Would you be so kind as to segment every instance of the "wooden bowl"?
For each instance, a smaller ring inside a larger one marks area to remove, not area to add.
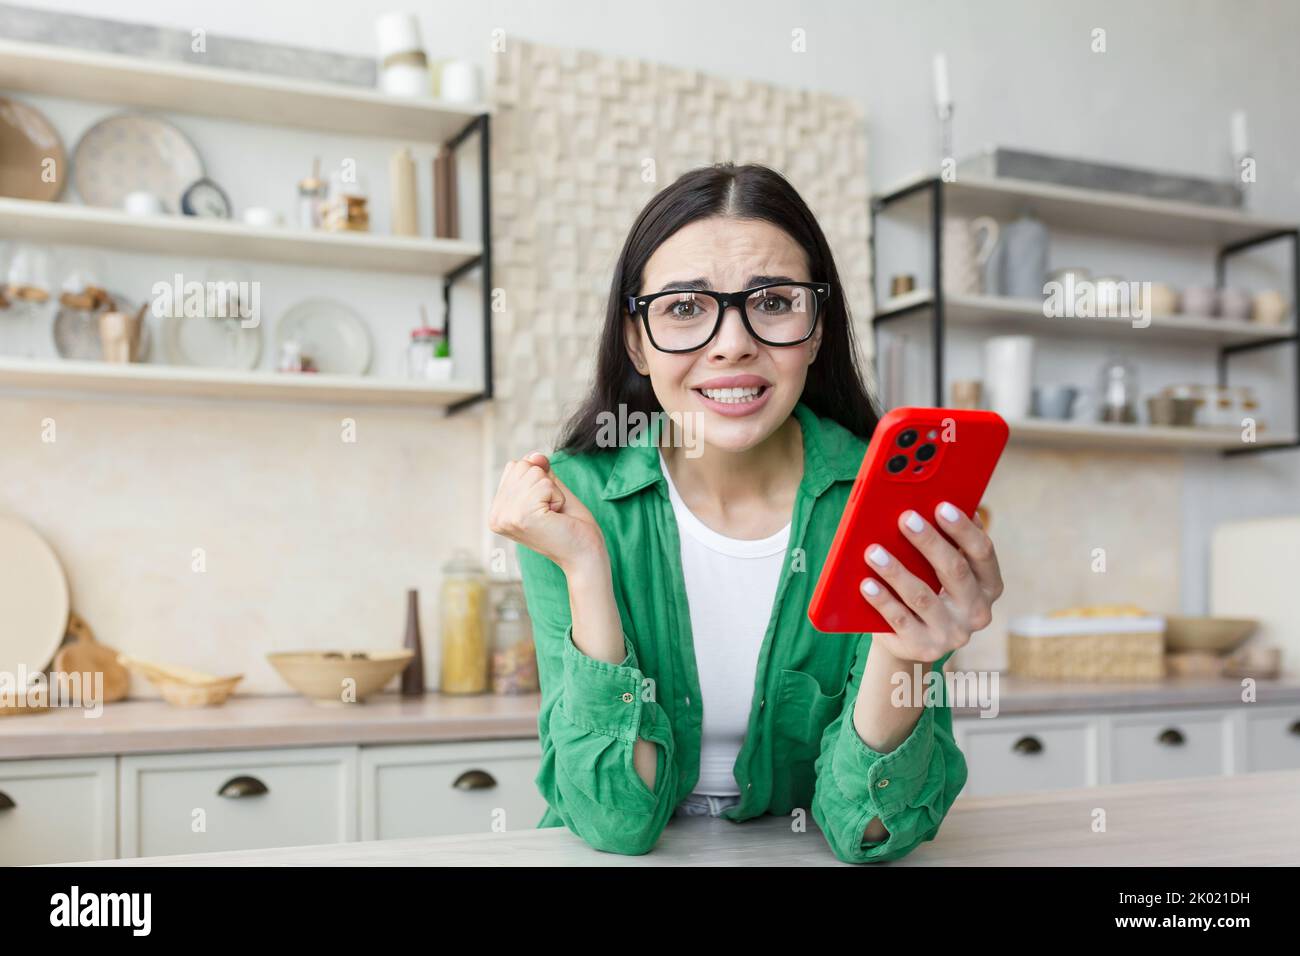
[[[415,653],[409,649],[394,651],[362,651],[344,652],[303,651],[270,653],[267,659],[289,685],[315,703],[323,705],[340,705],[363,702],[365,698],[379,691],[410,662]]]
[[[166,702],[173,706],[187,708],[221,705],[227,700],[244,675],[217,677],[182,667],[140,660],[120,653],[117,659],[119,663],[146,679],[158,689]]]
[[[1259,621],[1250,619],[1166,616],[1166,650],[1170,652],[1201,651],[1219,654],[1227,654],[1243,644],[1257,629]]]

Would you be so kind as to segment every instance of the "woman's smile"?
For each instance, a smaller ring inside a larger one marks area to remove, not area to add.
[[[773,391],[772,383],[761,376],[749,374],[716,376],[689,388],[704,408],[729,417],[740,417],[755,413],[767,403]]]

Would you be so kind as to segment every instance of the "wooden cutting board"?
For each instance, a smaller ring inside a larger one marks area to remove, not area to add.
[[[97,642],[89,626],[74,612],[69,615],[68,640],[55,656],[51,671],[66,673],[87,673],[104,672],[103,702],[107,703],[124,699],[128,693],[130,678],[129,672],[117,661],[118,651]]]
[[[1282,648],[1282,672],[1288,675],[1300,674],[1300,615],[1297,611],[1295,576],[1300,563],[1300,516],[1285,516],[1220,523],[1212,533],[1209,612],[1214,617],[1257,618],[1262,624],[1247,646],[1276,646]]]

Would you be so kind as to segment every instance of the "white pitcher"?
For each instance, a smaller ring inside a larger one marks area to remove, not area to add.
[[[954,217],[945,219],[942,238],[942,259],[943,289],[946,294],[978,294],[984,291],[983,278],[985,267],[999,240],[999,225],[992,217],[982,216],[971,219]]]

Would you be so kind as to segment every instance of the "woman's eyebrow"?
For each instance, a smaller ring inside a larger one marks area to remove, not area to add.
[[[675,280],[667,283],[658,291],[662,292],[673,291],[707,291],[712,289],[712,285],[707,279],[701,277],[687,280]],[[787,275],[774,276],[770,275],[752,275],[747,279],[746,288],[751,288],[763,285],[794,282],[798,281]]]
[[[699,277],[687,280],[676,280],[668,282],[659,290],[660,292],[673,291],[704,291],[712,289],[711,284],[706,278]]]

